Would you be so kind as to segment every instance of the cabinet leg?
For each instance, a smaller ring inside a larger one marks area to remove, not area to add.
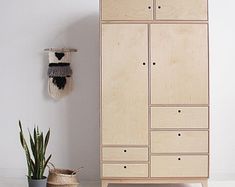
[[[203,187],[208,187],[208,181],[206,180],[201,182],[202,186]]]
[[[108,183],[109,184],[107,181],[103,180],[101,182],[101,187],[108,187]]]

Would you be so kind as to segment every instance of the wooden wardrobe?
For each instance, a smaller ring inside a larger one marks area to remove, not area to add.
[[[101,83],[101,110],[100,131],[101,135],[100,160],[102,187],[112,183],[135,184],[180,183],[201,183],[203,187],[207,187],[207,180],[209,176],[209,74],[208,35],[208,0],[100,0],[101,71],[100,75]]]

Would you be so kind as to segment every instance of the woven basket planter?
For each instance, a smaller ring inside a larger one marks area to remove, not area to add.
[[[77,180],[76,175],[77,171],[73,170],[66,169],[62,169],[54,168],[55,169],[50,169],[49,172],[47,183],[47,187],[76,187],[80,184],[79,183]]]

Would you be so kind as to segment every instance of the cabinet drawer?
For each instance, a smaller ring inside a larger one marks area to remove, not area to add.
[[[102,157],[103,161],[148,161],[148,148],[128,148],[110,147],[104,147],[102,150]]]
[[[206,155],[183,156],[177,156],[173,155],[175,156],[152,156],[151,159],[151,177],[208,177],[208,156]]]
[[[102,20],[152,20],[153,18],[153,0],[137,0],[139,1],[133,0],[102,0]]]
[[[148,164],[103,164],[103,177],[148,177]]]
[[[208,131],[153,131],[155,132],[151,132],[151,152],[154,153],[197,153],[195,152],[202,153],[208,153]]]
[[[207,0],[156,0],[156,19],[159,20],[207,20]]]
[[[154,128],[208,128],[208,107],[155,107],[151,108],[151,127]]]

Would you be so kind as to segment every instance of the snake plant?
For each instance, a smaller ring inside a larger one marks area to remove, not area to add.
[[[20,135],[20,141],[23,148],[25,152],[28,170],[28,175],[27,175],[29,179],[41,179],[45,178],[43,174],[44,174],[45,169],[51,157],[51,155],[46,159],[45,155],[50,136],[50,128],[45,136],[45,140],[44,137],[43,132],[40,131],[38,127],[34,127],[33,134],[33,136],[29,130],[30,148],[28,145],[25,139],[24,134],[22,128],[21,121],[19,121]]]

